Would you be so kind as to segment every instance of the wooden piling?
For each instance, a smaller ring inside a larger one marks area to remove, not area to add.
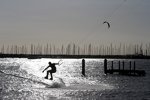
[[[134,76],[135,75],[135,71],[136,69],[135,70],[136,65],[135,64],[135,60],[134,62],[134,70],[133,68],[134,72]]]
[[[119,69],[118,67],[119,70],[119,74],[120,72],[120,60],[118,63]]]
[[[111,63],[111,69],[113,75],[113,60]]]
[[[104,59],[104,73],[107,74],[107,59]]]
[[[131,66],[131,60],[129,63],[129,68],[130,72],[129,72],[131,75],[131,69],[132,71]]]
[[[85,76],[85,61],[86,60],[82,59],[82,75]]]
[[[122,62],[123,68],[124,71],[124,61]]]

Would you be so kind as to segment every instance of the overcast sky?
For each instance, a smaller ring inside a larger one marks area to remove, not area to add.
[[[41,43],[39,44],[54,43],[58,44],[73,43],[79,44],[86,43],[96,43],[94,44],[101,43],[139,43],[143,42],[144,43],[150,42],[150,0],[0,0],[0,44],[20,44]],[[107,28],[107,24],[102,24],[106,19],[111,25],[109,29]]]

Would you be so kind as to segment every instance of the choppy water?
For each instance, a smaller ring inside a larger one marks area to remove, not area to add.
[[[49,61],[55,62],[55,63],[59,61],[59,59],[41,59],[9,58],[0,58],[0,71],[3,71],[4,73],[0,72],[0,100],[15,100],[19,99],[28,100],[150,100],[150,60],[139,60],[141,59],[136,60],[136,68],[146,70],[146,76],[142,77],[127,76],[115,75],[105,75],[103,71],[103,59],[85,59],[86,63],[86,77],[81,76],[81,63],[82,59],[63,59],[63,63],[61,66],[57,66],[57,71],[54,75],[55,84],[51,84],[49,85],[53,87],[49,87],[45,84],[43,84],[39,82],[46,74],[47,73],[42,73],[42,70],[47,66]],[[118,67],[117,63],[118,59],[109,59],[108,61],[112,61],[113,60],[115,63],[114,67]],[[128,61],[133,61],[131,60],[125,60],[124,59],[126,68],[130,67],[128,65]]]

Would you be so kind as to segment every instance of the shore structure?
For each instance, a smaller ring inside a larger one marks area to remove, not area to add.
[[[106,75],[109,74],[117,74],[115,73],[123,75],[136,76],[145,76],[146,74],[145,70],[138,70],[136,69],[136,65],[135,61],[131,62],[132,61],[127,62],[130,63],[128,65],[130,66],[125,66],[125,62],[123,60],[122,63],[122,67],[121,65],[121,61],[118,61],[118,68],[114,68],[114,63],[115,62],[111,61],[111,65],[109,69],[108,66],[107,62],[108,63],[107,59],[104,59],[104,72]],[[125,69],[125,67],[128,67],[128,69]]]

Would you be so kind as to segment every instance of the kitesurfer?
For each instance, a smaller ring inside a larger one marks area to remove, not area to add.
[[[53,75],[51,74],[56,72],[56,65],[59,65],[59,63],[53,63],[49,62],[48,68],[47,66],[42,72],[44,72],[46,69],[47,71],[47,75],[46,75],[45,79],[48,79],[49,72],[51,76],[50,80],[53,80]],[[47,70],[50,66],[52,68],[49,70]]]

